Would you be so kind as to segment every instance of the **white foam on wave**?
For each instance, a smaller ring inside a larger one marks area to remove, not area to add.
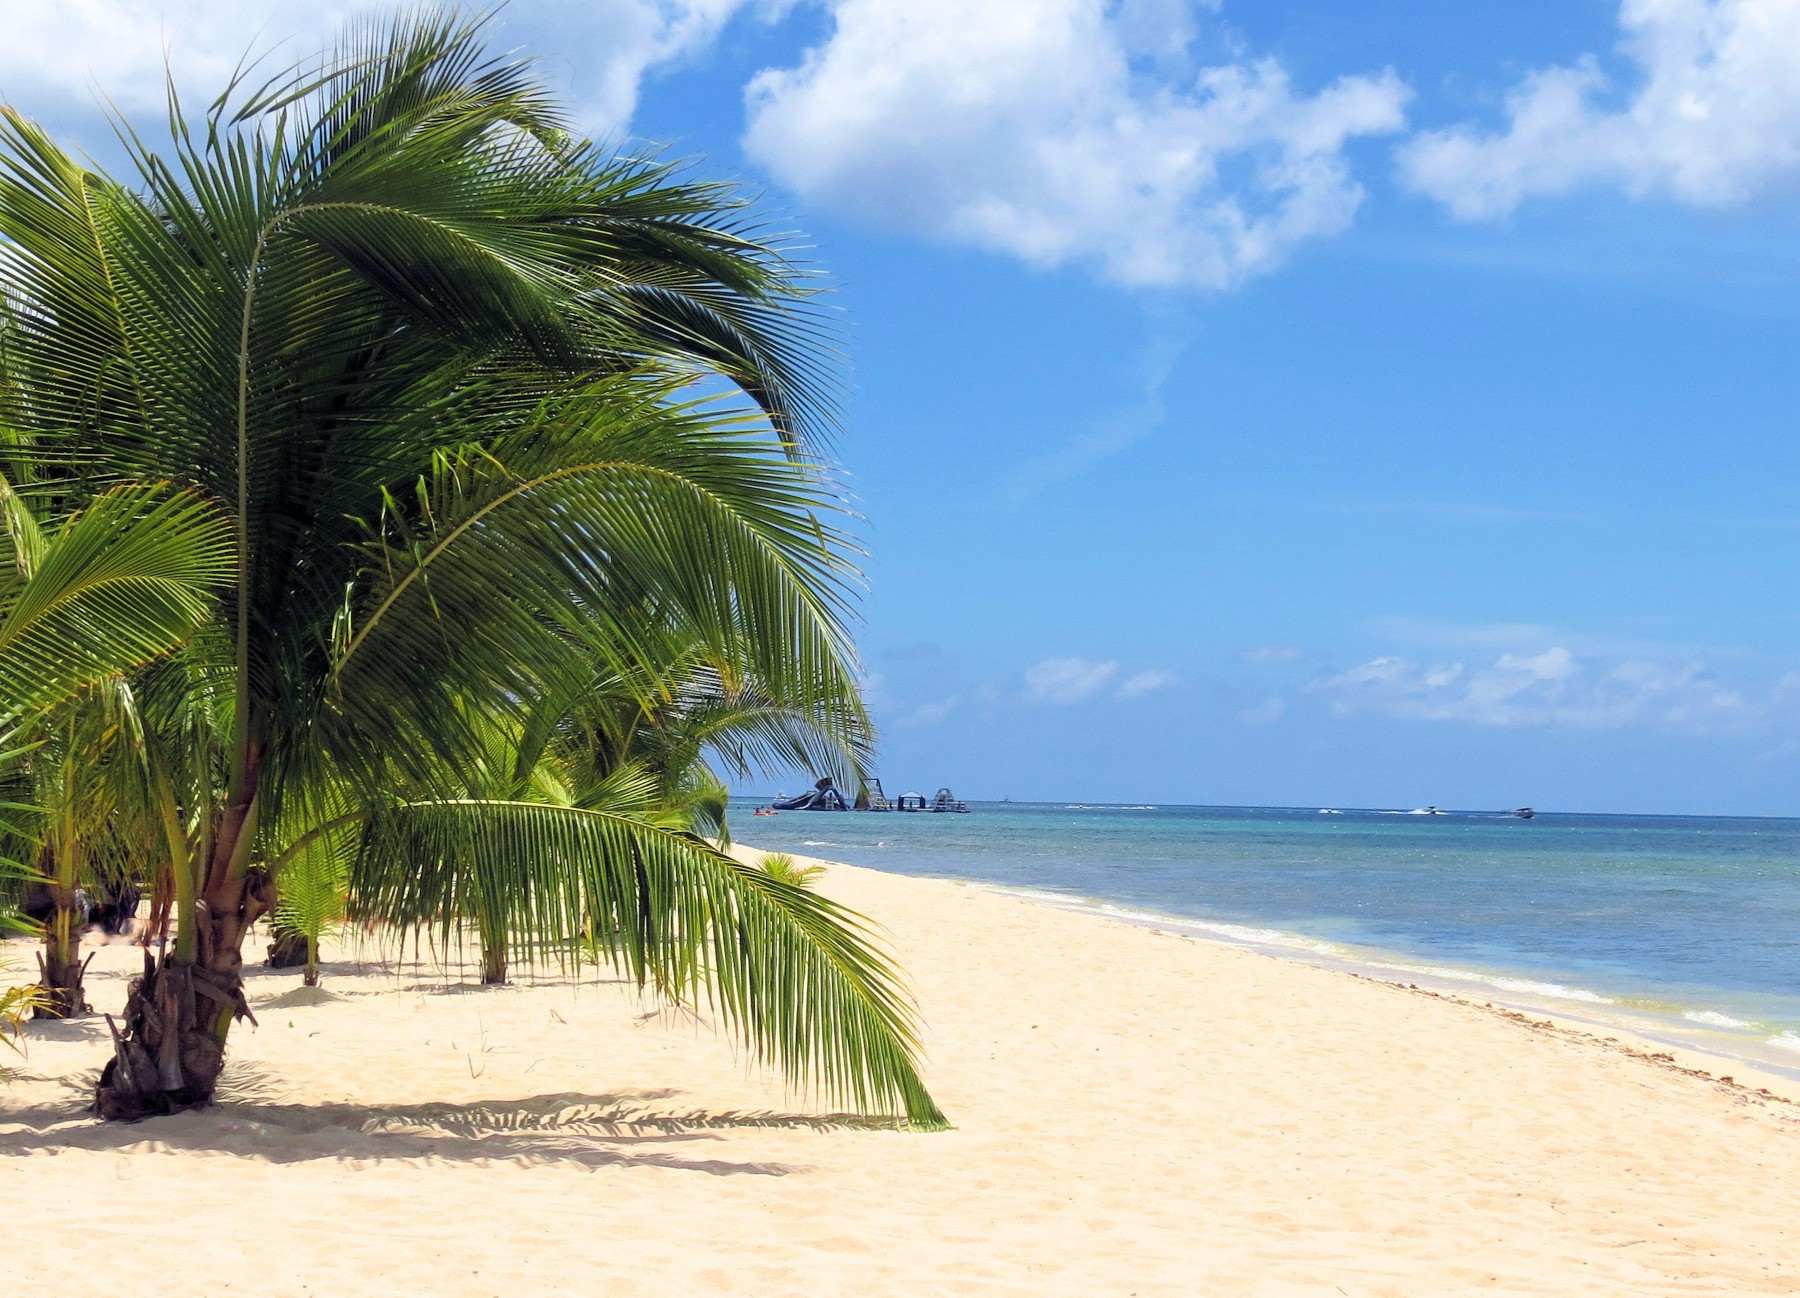
[[[1101,902],[1095,909],[1110,916],[1131,922],[1205,934],[1237,943],[1311,952],[1315,954],[1343,956],[1343,948],[1329,942],[1281,930],[1216,921],[1208,921],[1122,907]]]
[[[1592,1004],[1614,1004],[1614,999],[1588,989],[1551,982],[1469,970],[1448,966],[1413,965],[1367,960],[1367,967],[1456,982],[1472,983],[1510,992]]]
[[[1768,1039],[1767,1044],[1782,1049],[1796,1052],[1800,1052],[1800,1032],[1786,1031]]]
[[[810,847],[837,847],[842,845],[834,841],[820,840],[804,840],[800,840],[800,845]]]
[[[1706,1026],[1741,1029],[1755,1027],[1753,1023],[1714,1011],[1706,1010],[1683,1011],[1682,1018],[1687,1021]]]

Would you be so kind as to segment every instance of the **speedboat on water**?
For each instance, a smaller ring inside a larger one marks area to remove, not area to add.
[[[1422,808],[1416,808],[1407,813],[1413,815],[1444,815],[1446,813],[1434,805],[1429,805]]]
[[[1513,810],[1512,815],[1517,818],[1528,820],[1533,819],[1536,814],[1532,808],[1528,807],[1520,807]]]

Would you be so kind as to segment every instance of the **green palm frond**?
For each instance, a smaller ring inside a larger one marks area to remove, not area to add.
[[[108,676],[142,665],[180,645],[206,617],[232,572],[230,532],[216,510],[193,493],[148,484],[109,489],[42,539],[31,572],[0,571],[0,705],[16,718],[43,709]]]
[[[468,889],[503,890],[517,901],[508,916],[518,948],[583,936],[627,975],[677,1000],[708,1000],[728,1030],[793,1079],[862,1105],[899,1110],[918,1128],[942,1127],[945,1120],[918,1078],[909,1006],[892,963],[875,945],[866,921],[835,903],[735,860],[693,836],[655,827],[625,814],[529,803],[468,800],[396,805],[373,821],[352,875],[352,894],[356,910],[437,926],[447,943],[457,922],[479,905]]]

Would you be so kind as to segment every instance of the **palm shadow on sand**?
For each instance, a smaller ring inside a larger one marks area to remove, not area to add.
[[[216,1152],[270,1162],[426,1160],[473,1163],[505,1162],[522,1166],[651,1167],[719,1175],[779,1176],[805,1169],[790,1164],[701,1157],[706,1143],[733,1129],[836,1131],[896,1129],[895,1120],[863,1115],[687,1110],[666,1103],[679,1094],[665,1089],[601,1094],[560,1093],[471,1103],[377,1104],[265,1102],[258,1097],[272,1092],[267,1080],[240,1065],[228,1069],[220,1087],[220,1104],[204,1111],[132,1124],[101,1123],[87,1113],[88,1092],[71,1086],[67,1101],[0,1113],[0,1157],[66,1150],[126,1150],[151,1144],[160,1152]]]

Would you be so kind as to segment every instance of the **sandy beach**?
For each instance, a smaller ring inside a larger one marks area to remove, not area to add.
[[[629,986],[524,972],[516,986],[484,990],[432,965],[333,948],[321,989],[302,989],[297,971],[255,971],[250,996],[261,1027],[239,1025],[218,1108],[134,1126],[103,1126],[82,1114],[89,1079],[107,1051],[101,1018],[34,1028],[20,1079],[0,1091],[0,1207],[15,1220],[78,1233],[73,1248],[15,1249],[6,1273],[20,1292],[119,1293],[176,1250],[204,1249],[210,1289],[276,1298],[301,1294],[1093,1295],[1800,1294],[1800,1109],[1772,1078],[1696,1076],[1695,1065],[1457,1001],[951,883],[833,865],[819,886],[882,923],[913,982],[926,1026],[927,1078],[957,1129],[937,1136],[897,1132],[791,1093],[694,1018],[643,1003]],[[138,951],[104,946],[89,971],[91,999],[116,1013]]]

